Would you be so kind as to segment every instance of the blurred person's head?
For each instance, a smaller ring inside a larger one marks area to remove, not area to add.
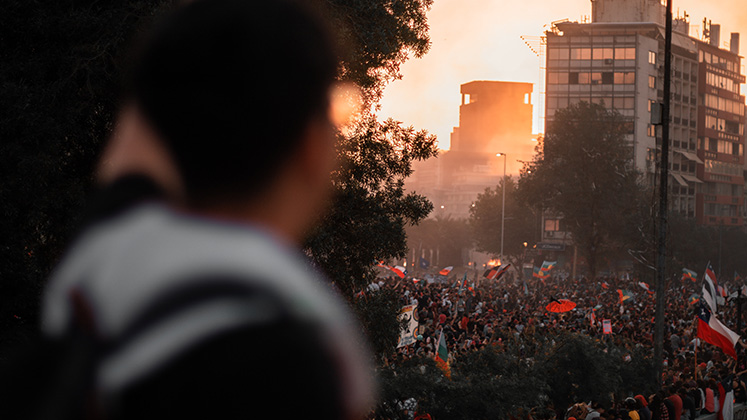
[[[295,226],[287,227],[293,240],[305,230],[324,204],[330,184],[329,176],[334,166],[334,131],[329,114],[331,89],[336,79],[338,64],[333,38],[317,12],[294,1],[195,0],[177,9],[157,24],[138,50],[135,63],[129,75],[129,104],[165,148],[179,177],[182,198],[189,209],[257,212],[257,205],[284,203],[282,211],[295,211]],[[289,205],[294,194],[296,206]]]

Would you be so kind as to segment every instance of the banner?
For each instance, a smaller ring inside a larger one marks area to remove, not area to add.
[[[606,334],[611,334],[612,332],[611,320],[609,319],[605,319],[602,321],[603,329],[603,333]]]
[[[416,341],[418,330],[418,324],[417,305],[406,305],[401,308],[399,319],[405,322],[405,327],[401,332],[397,347],[398,348],[412,344]]]

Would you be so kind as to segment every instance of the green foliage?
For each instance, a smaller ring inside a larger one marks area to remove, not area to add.
[[[467,418],[480,419],[509,418],[510,414],[536,407],[542,400],[545,387],[538,375],[534,374],[533,368],[523,364],[518,364],[516,358],[505,352],[493,347],[488,347],[481,350],[464,354],[451,366],[452,374],[450,379],[445,377],[442,372],[431,359],[417,358],[384,368],[379,372],[380,384],[382,389],[381,402],[376,411],[376,418],[405,418],[401,412],[401,403],[411,398],[417,400],[417,410],[431,414],[434,418],[445,419]]]
[[[341,66],[341,80],[356,83],[363,92],[365,112],[350,129],[339,136],[338,152],[340,167],[334,174],[335,201],[321,225],[306,242],[305,247],[313,262],[324,271],[348,299],[374,279],[373,262],[403,256],[406,251],[405,227],[420,222],[432,209],[432,204],[423,196],[403,192],[404,179],[412,173],[412,162],[433,157],[437,154],[436,138],[424,131],[416,131],[392,120],[379,121],[373,113],[387,83],[400,77],[399,68],[410,56],[421,57],[430,47],[426,14],[432,0],[326,0],[333,21],[349,51]],[[353,305],[376,352],[383,353],[394,347],[399,333],[398,320],[399,308],[390,296],[379,295]]]
[[[614,110],[609,110],[600,105],[581,102],[558,111],[549,125],[546,137],[539,146],[535,158],[526,164],[519,179],[519,196],[533,207],[550,211],[563,216],[575,242],[586,255],[593,275],[598,254],[609,250],[620,249],[641,221],[636,216],[640,214],[642,188],[639,181],[640,176],[633,166],[632,149],[625,139],[629,124]]]
[[[404,192],[404,179],[412,173],[412,160],[427,158],[436,154],[435,137],[423,131],[416,132],[413,128],[404,128],[392,120],[379,122],[371,115],[359,122],[351,134],[340,138],[339,155],[342,161],[339,169],[334,175],[336,198],[331,212],[325,217],[321,226],[306,244],[309,254],[317,265],[324,270],[346,295],[351,296],[374,279],[373,263],[378,260],[404,256],[406,249],[405,225],[417,222],[426,217],[433,205],[422,196]]]
[[[35,2],[21,1],[3,1],[0,6],[3,23],[0,29],[0,51],[4,52],[0,65],[0,130],[3,139],[0,145],[0,169],[3,185],[0,194],[4,209],[0,227],[0,323],[5,344],[18,331],[36,328],[39,295],[47,275],[61,254],[79,221],[86,195],[90,188],[94,162],[103,140],[108,136],[118,103],[118,76],[121,64],[118,58],[124,46],[141,22],[148,21],[166,1]]]
[[[354,300],[352,306],[367,338],[372,351],[379,356],[388,354],[396,347],[401,331],[404,326],[398,317],[401,307],[400,294],[389,288],[384,288],[374,293],[368,293]]]
[[[630,356],[630,360],[623,363],[619,366],[619,373],[621,380],[621,386],[615,391],[616,400],[620,401],[629,396],[638,394],[647,395],[655,391],[651,385],[657,382],[654,377],[653,362],[651,349],[640,347],[635,347],[631,350],[620,348],[613,348],[610,352],[613,357],[624,360],[626,355]]]
[[[45,279],[75,230],[91,187],[94,164],[102,144],[109,135],[119,103],[120,57],[134,33],[174,2],[169,1],[128,1],[68,2],[48,3],[13,1],[0,4],[3,23],[0,33],[0,48],[4,53],[0,68],[0,112],[3,188],[0,193],[5,209],[0,227],[2,234],[0,301],[0,328],[8,332],[20,324],[37,327],[38,297]],[[369,116],[362,118],[354,134],[343,139],[340,150],[345,165],[337,174],[338,199],[335,212],[313,242],[316,259],[346,291],[364,282],[368,272],[362,268],[376,257],[384,258],[404,253],[403,225],[422,219],[431,209],[424,197],[403,194],[400,181],[409,173],[412,159],[423,159],[435,153],[435,138],[389,121],[381,123]],[[430,45],[426,16],[431,0],[370,1],[327,0],[334,23],[350,48],[341,69],[341,79],[361,85],[369,107],[374,107],[386,83],[399,77],[399,67],[408,57],[425,55]],[[340,265],[324,263],[340,258]],[[384,172],[367,172],[374,167]]]
[[[381,97],[384,88],[388,83],[401,77],[399,70],[401,66],[410,56],[421,57],[427,53],[430,47],[426,12],[432,6],[432,0],[326,0],[341,36],[342,41],[350,50],[342,65],[342,79],[352,81],[363,89],[368,103],[375,104]]]
[[[449,380],[444,377],[441,371],[432,359],[417,358],[403,361],[394,365],[387,365],[380,367],[377,373],[380,389],[379,404],[376,410],[375,418],[400,419],[410,418],[404,414],[404,402],[411,398],[417,400],[421,410],[436,404],[435,398],[439,395],[448,395]]]
[[[440,419],[468,418],[473,419],[504,419],[534,410],[539,416],[551,410],[561,413],[576,402],[595,400],[609,405],[613,397],[618,402],[628,396],[649,391],[651,366],[650,351],[640,348],[630,350],[612,345],[579,333],[568,333],[549,335],[539,332],[512,337],[498,345],[491,345],[478,350],[457,354],[451,365],[451,379],[446,378],[430,359],[415,358],[384,367],[379,373],[382,392],[375,418],[402,418],[402,403],[411,398],[416,400],[418,409]],[[630,361],[625,361],[625,355],[630,355]]]
[[[707,263],[711,262],[718,275],[725,279],[731,279],[735,271],[744,276],[747,272],[747,261],[743,258],[747,253],[747,233],[742,227],[716,226],[699,226],[694,219],[687,219],[681,216],[669,213],[668,222],[668,266],[671,272],[678,274],[683,266],[701,273]]]
[[[516,347],[509,346],[509,348],[487,347],[479,351],[462,354],[453,365],[453,378],[462,389],[461,396],[450,417],[466,410],[472,413],[468,418],[508,418],[509,413],[516,413],[536,407],[545,400],[546,385],[542,381],[540,374],[531,360],[519,359]]]
[[[403,256],[406,250],[405,226],[419,222],[431,211],[432,205],[425,197],[403,192],[404,179],[412,173],[411,162],[435,156],[437,151],[435,137],[425,132],[403,127],[392,119],[380,122],[370,110],[380,98],[384,85],[399,77],[399,66],[413,54],[418,58],[426,53],[430,45],[426,14],[432,2],[428,0],[409,0],[387,1],[358,0],[354,1],[328,0],[327,4],[344,43],[350,48],[342,64],[341,80],[353,82],[363,90],[367,111],[349,131],[339,136],[338,154],[341,162],[334,180],[336,196],[331,212],[305,245],[313,261],[327,273],[344,294],[351,296],[373,279],[373,261]]]
[[[539,241],[541,232],[539,230],[539,212],[528,206],[525,202],[518,200],[517,193],[517,184],[512,177],[507,177],[506,182],[505,212],[504,254],[517,257],[522,255],[525,249],[524,242],[530,246]],[[470,211],[470,225],[479,251],[488,252],[496,255],[500,253],[501,243],[501,228],[503,204],[503,181],[493,189],[487,189],[479,195]]]
[[[354,83],[363,90],[367,111],[357,120],[352,128],[339,136],[338,154],[341,166],[334,175],[336,196],[331,213],[327,215],[321,226],[306,243],[306,248],[313,261],[327,273],[344,294],[350,296],[373,280],[373,261],[403,256],[406,250],[405,226],[419,222],[432,210],[432,205],[424,196],[404,193],[404,179],[412,173],[412,162],[429,158],[437,154],[436,138],[424,131],[416,132],[412,127],[406,128],[391,119],[381,123],[370,111],[380,98],[384,85],[399,77],[399,67],[412,54],[419,57],[426,53],[430,45],[426,14],[432,2],[428,0],[399,0],[395,1],[367,0],[328,0],[327,4],[344,43],[349,47],[349,53],[343,61],[341,79]]]
[[[601,347],[595,343],[588,336],[577,334],[570,334],[561,338],[558,343],[543,362],[546,380],[551,390],[550,397],[556,407],[567,407],[576,402],[594,400],[609,404],[610,396],[621,385],[621,379],[618,371],[623,362],[604,353]]]

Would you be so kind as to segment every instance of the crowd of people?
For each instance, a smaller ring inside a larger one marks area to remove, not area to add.
[[[463,276],[459,275],[430,282],[413,278],[388,277],[379,279],[371,288],[392,288],[400,294],[403,305],[416,305],[419,324],[417,339],[413,344],[399,348],[394,358],[435,357],[439,338],[443,332],[451,361],[458,359],[463,353],[512,340],[524,340],[538,333],[551,334],[576,331],[599,339],[604,343],[632,351],[642,347],[653,354],[655,300],[653,292],[633,277],[570,278],[566,273],[558,272],[546,279],[531,278],[521,280],[517,274],[510,272],[498,280],[487,280],[474,271]],[[565,418],[651,419],[693,419],[700,415],[727,410],[728,419],[729,399],[741,403],[747,400],[743,375],[746,371],[717,347],[703,342],[697,335],[697,300],[701,282],[678,278],[668,284],[665,305],[664,370],[662,378],[662,390],[652,395],[633,396],[613,407],[604,407],[597,403],[580,402],[565,413]],[[726,300],[719,308],[718,318],[732,330],[736,330],[737,315],[735,302]],[[546,307],[550,302],[563,299],[574,302],[576,306],[570,311],[559,313],[548,311]],[[610,331],[605,333],[602,320],[609,320]]]

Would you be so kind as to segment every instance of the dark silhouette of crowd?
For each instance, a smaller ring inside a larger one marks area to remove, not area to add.
[[[529,338],[538,333],[551,334],[574,332],[586,334],[608,344],[630,350],[643,348],[653,354],[655,298],[634,276],[586,278],[574,278],[557,270],[552,277],[520,279],[514,271],[497,280],[488,280],[476,272],[428,281],[410,277],[402,278],[392,276],[379,279],[363,293],[372,293],[381,288],[390,288],[400,293],[402,305],[416,304],[419,323],[416,341],[411,345],[399,347],[390,362],[420,356],[434,358],[441,332],[445,335],[450,360],[458,359],[464,353],[514,340]],[[687,279],[671,279],[668,284],[665,305],[664,367],[660,391],[650,395],[636,395],[607,408],[596,402],[580,402],[567,410],[565,418],[586,419],[689,420],[705,414],[716,413],[727,405],[723,400],[730,398],[737,404],[747,401],[743,375],[747,372],[742,362],[739,366],[718,348],[704,342],[697,337],[697,321],[693,294],[698,294],[703,282]],[[719,306],[718,319],[736,332],[737,319],[736,304],[733,299],[727,299]],[[546,307],[552,300],[566,299],[576,303],[575,309],[562,313],[549,312]],[[610,320],[611,332],[604,334],[602,320]],[[623,301],[619,290],[627,291],[631,297]]]

